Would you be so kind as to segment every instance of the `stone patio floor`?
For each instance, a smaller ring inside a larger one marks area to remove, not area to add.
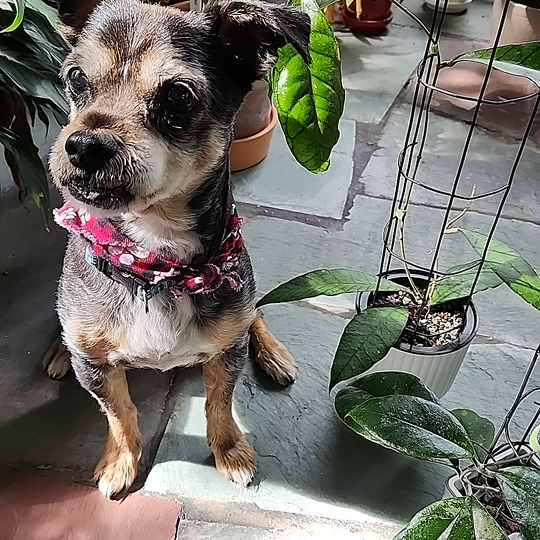
[[[130,525],[115,538],[151,538],[145,530],[155,530],[153,539],[330,539],[389,540],[418,509],[440,497],[449,469],[403,457],[357,437],[338,422],[327,393],[329,368],[338,339],[352,312],[354,298],[321,298],[295,305],[273,306],[264,309],[269,326],[289,348],[299,364],[298,382],[284,390],[276,388],[252,364],[246,367],[235,394],[235,415],[259,455],[259,467],[253,484],[245,490],[226,481],[214,468],[204,435],[203,390],[199,369],[159,373],[145,370],[129,373],[131,392],[139,411],[145,449],[138,484],[144,496],[126,503],[93,500],[94,491],[76,485],[71,492],[62,481],[92,485],[92,471],[103,448],[107,426],[94,401],[70,376],[60,383],[46,378],[39,361],[58,329],[53,302],[64,246],[64,234],[55,227],[46,234],[36,210],[19,206],[12,189],[0,199],[0,466],[10,472],[0,477],[0,500],[14,503],[0,511],[0,539],[113,538],[114,526],[98,535],[99,523],[119,520]],[[313,177],[293,161],[280,131],[276,131],[268,159],[259,166],[234,176],[235,193],[245,220],[244,231],[262,293],[294,275],[319,267],[350,267],[376,272],[381,251],[382,228],[388,219],[399,150],[403,141],[410,108],[404,89],[426,46],[421,32],[399,12],[387,35],[378,38],[356,37],[339,29],[347,100],[339,141],[328,172]],[[540,314],[503,288],[475,296],[481,319],[480,330],[444,403],[451,407],[470,407],[499,423],[539,339]],[[526,149],[516,181],[496,234],[540,268],[539,159],[536,150]],[[517,146],[503,137],[477,130],[464,176],[463,190],[493,188],[505,182]],[[467,125],[433,114],[422,173],[434,185],[442,186],[453,177]],[[417,190],[410,212],[407,235],[408,255],[418,263],[427,262],[442,218],[441,199]],[[442,48],[487,43],[491,3],[475,0],[465,15],[447,17]],[[440,266],[465,262],[475,256],[458,234],[446,239]],[[466,228],[486,228],[494,217],[494,201],[475,204],[462,221]],[[32,515],[43,523],[52,521],[38,509],[48,503],[51,515],[64,516],[64,528],[37,527],[30,537],[23,523]],[[419,0],[405,3],[425,21],[432,15]],[[80,524],[102,516],[90,532]],[[79,497],[84,511],[64,506]],[[160,501],[164,506],[148,508],[144,500]],[[26,473],[47,477],[27,480]],[[160,521],[162,528],[144,529]]]

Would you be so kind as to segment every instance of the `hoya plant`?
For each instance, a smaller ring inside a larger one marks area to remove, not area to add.
[[[490,450],[494,441],[495,429],[491,421],[468,409],[447,410],[416,376],[406,373],[389,372],[372,374],[359,379],[338,393],[336,399],[336,410],[343,422],[355,432],[376,443],[408,456],[445,465],[455,470],[461,485],[461,496],[446,498],[430,505],[419,512],[393,540],[508,540],[508,534],[519,531],[524,540],[537,540],[540,536],[540,471],[531,462],[531,453],[498,460],[492,458]]]

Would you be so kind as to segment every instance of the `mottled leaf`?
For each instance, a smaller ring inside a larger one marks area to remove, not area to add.
[[[463,409],[455,409],[451,411],[463,426],[472,442],[475,443],[475,449],[477,457],[482,461],[486,456],[488,452],[484,449],[489,449],[493,441],[495,434],[495,427],[492,421],[487,418],[480,416],[473,410]]]
[[[377,276],[363,272],[344,269],[323,269],[310,272],[294,278],[287,282],[282,284],[268,293],[258,302],[258,306],[274,303],[289,302],[310,298],[321,295],[333,296],[345,293],[361,291],[371,291],[375,290],[378,280]],[[403,289],[403,287],[385,279],[381,279],[379,290],[384,291],[394,291]]]
[[[330,390],[340,382],[362,374],[384,357],[401,335],[407,322],[409,313],[405,307],[372,307],[355,315],[346,327],[341,337],[335,356],[331,371]]]
[[[435,305],[457,299],[467,297],[471,294],[471,290],[478,271],[477,266],[462,273],[445,277],[440,280],[436,287],[431,300],[431,305]],[[479,278],[475,286],[474,293],[497,287],[503,282],[494,272],[485,267],[480,273]],[[466,264],[453,266],[447,270],[447,273],[454,273],[471,266],[471,262]]]
[[[521,532],[527,540],[536,540],[540,539],[540,472],[532,467],[520,466],[515,466],[500,470],[496,473],[496,477],[503,494],[506,503],[514,519],[520,526]]]
[[[365,401],[345,415],[343,419],[346,424],[358,433],[369,439],[395,451],[420,459],[451,465],[451,460],[472,458],[474,448],[464,428],[451,413],[438,404],[415,396],[399,395],[390,395]]]
[[[540,310],[540,279],[531,265],[515,251],[505,244],[493,238],[492,237],[487,253],[485,266],[491,270],[517,294],[534,307]],[[460,229],[480,255],[485,251],[487,236],[481,233]]]

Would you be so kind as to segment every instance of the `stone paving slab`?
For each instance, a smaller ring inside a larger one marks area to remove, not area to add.
[[[3,201],[0,223],[0,296],[2,303],[0,314],[0,362],[2,366],[0,381],[0,463],[14,464],[73,470],[75,479],[89,481],[103,449],[107,430],[105,420],[95,400],[70,376],[61,382],[50,380],[41,367],[41,358],[58,332],[57,316],[54,310],[56,286],[65,245],[65,234],[53,224],[50,234],[46,232],[38,212],[29,204],[30,214],[20,205]],[[169,387],[171,374],[161,374],[148,370],[140,370],[129,375],[132,397],[139,408],[144,445],[146,450],[161,420],[162,409]]]
[[[263,162],[253,168],[233,174],[233,184],[235,196],[238,201],[339,219],[342,217],[353,172],[353,155],[355,136],[355,123],[345,119],[340,122],[340,140],[332,152],[330,168],[325,172],[315,175],[303,168],[292,155],[287,145],[282,130],[278,124],[274,133],[269,154]]]
[[[395,26],[389,28],[388,35],[376,37],[356,36],[348,32],[335,32],[339,42],[342,59],[343,85],[346,90],[346,100],[344,117],[364,123],[379,123],[383,118],[420,61],[424,52],[426,40],[425,35],[419,28]]]
[[[475,195],[491,192],[506,184],[518,148],[518,144],[510,144],[476,129],[461,178],[457,195],[470,196],[475,185]],[[451,190],[469,126],[432,113],[430,117],[430,126],[422,163],[417,176],[418,181],[445,191]],[[391,113],[375,152],[362,175],[361,181],[364,187],[364,194],[370,196],[392,198],[397,171],[397,150],[402,147],[411,107],[404,104],[395,107]],[[522,157],[515,180],[503,212],[504,216],[539,223],[538,210],[538,197],[540,190],[538,174],[538,153],[531,149],[526,148]],[[447,197],[416,186],[411,199],[416,203],[444,207],[448,201]],[[494,214],[502,197],[501,193],[475,201],[472,207],[473,211]],[[464,202],[456,200],[454,208],[463,208]]]
[[[334,350],[345,320],[296,306],[275,306],[265,309],[267,322],[279,338],[290,348],[299,366],[299,375],[295,384],[279,392],[250,364],[245,370],[235,395],[235,413],[241,427],[259,455],[259,468],[252,487],[241,488],[225,480],[214,468],[205,438],[204,395],[199,370],[191,370],[167,429],[145,488],[149,492],[187,500],[191,498],[230,503],[255,503],[259,508],[339,519],[357,520],[369,530],[374,521],[402,523],[409,519],[418,509],[441,496],[445,479],[452,471],[441,466],[407,458],[368,442],[350,431],[337,420],[327,392],[328,375]],[[448,407],[470,407],[499,423],[511,401],[512,392],[516,390],[532,352],[528,349],[507,345],[481,345],[472,346],[454,386],[444,400]],[[526,413],[522,412],[518,420],[519,425],[525,426]],[[266,532],[259,538],[274,538]],[[391,538],[382,534],[372,538]]]
[[[477,39],[489,40],[490,36],[492,3],[488,0],[474,0],[468,7],[465,13],[459,14],[447,14],[443,26],[443,32],[449,34],[464,36]],[[406,0],[403,5],[418,16],[423,23],[430,27],[433,15],[433,11],[421,0]],[[395,7],[393,24],[397,25],[416,26],[415,21],[402,11]],[[441,0],[442,5],[445,0]]]
[[[382,243],[382,228],[389,216],[391,201],[368,197],[358,196],[343,231],[334,232],[301,223],[263,217],[248,220],[244,228],[245,237],[254,265],[260,293],[264,293],[286,280],[316,268],[331,268],[340,267],[358,269],[374,273],[378,272]],[[540,313],[522,300],[507,288],[500,288],[480,293],[474,296],[480,315],[480,333],[510,343],[535,348],[539,341]],[[409,213],[406,232],[407,252],[410,260],[421,265],[430,265],[431,253],[443,216],[439,209],[413,205]],[[540,268],[540,251],[538,241],[540,230],[538,225],[507,219],[501,219],[495,236],[520,253],[536,268]],[[446,236],[440,259],[440,267],[444,269],[459,263],[464,263],[476,259],[476,254],[460,233]],[[463,218],[461,225],[465,228],[487,232],[492,220],[491,216],[471,212]],[[354,308],[354,296],[348,296],[347,300],[322,297],[317,299],[316,304],[334,306],[345,310]]]

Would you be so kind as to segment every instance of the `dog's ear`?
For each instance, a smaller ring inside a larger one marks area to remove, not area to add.
[[[60,20],[62,24],[60,28],[64,36],[72,45],[76,44],[79,35],[89,16],[101,0],[59,0],[58,5],[58,9]]]
[[[292,7],[251,0],[247,1],[238,0],[218,1],[208,3],[206,10],[213,19],[212,31],[216,36],[231,70],[240,85],[249,89],[252,83],[268,70],[276,60],[278,48],[290,43],[306,61],[310,62],[308,47],[310,31],[310,19],[308,15]]]

